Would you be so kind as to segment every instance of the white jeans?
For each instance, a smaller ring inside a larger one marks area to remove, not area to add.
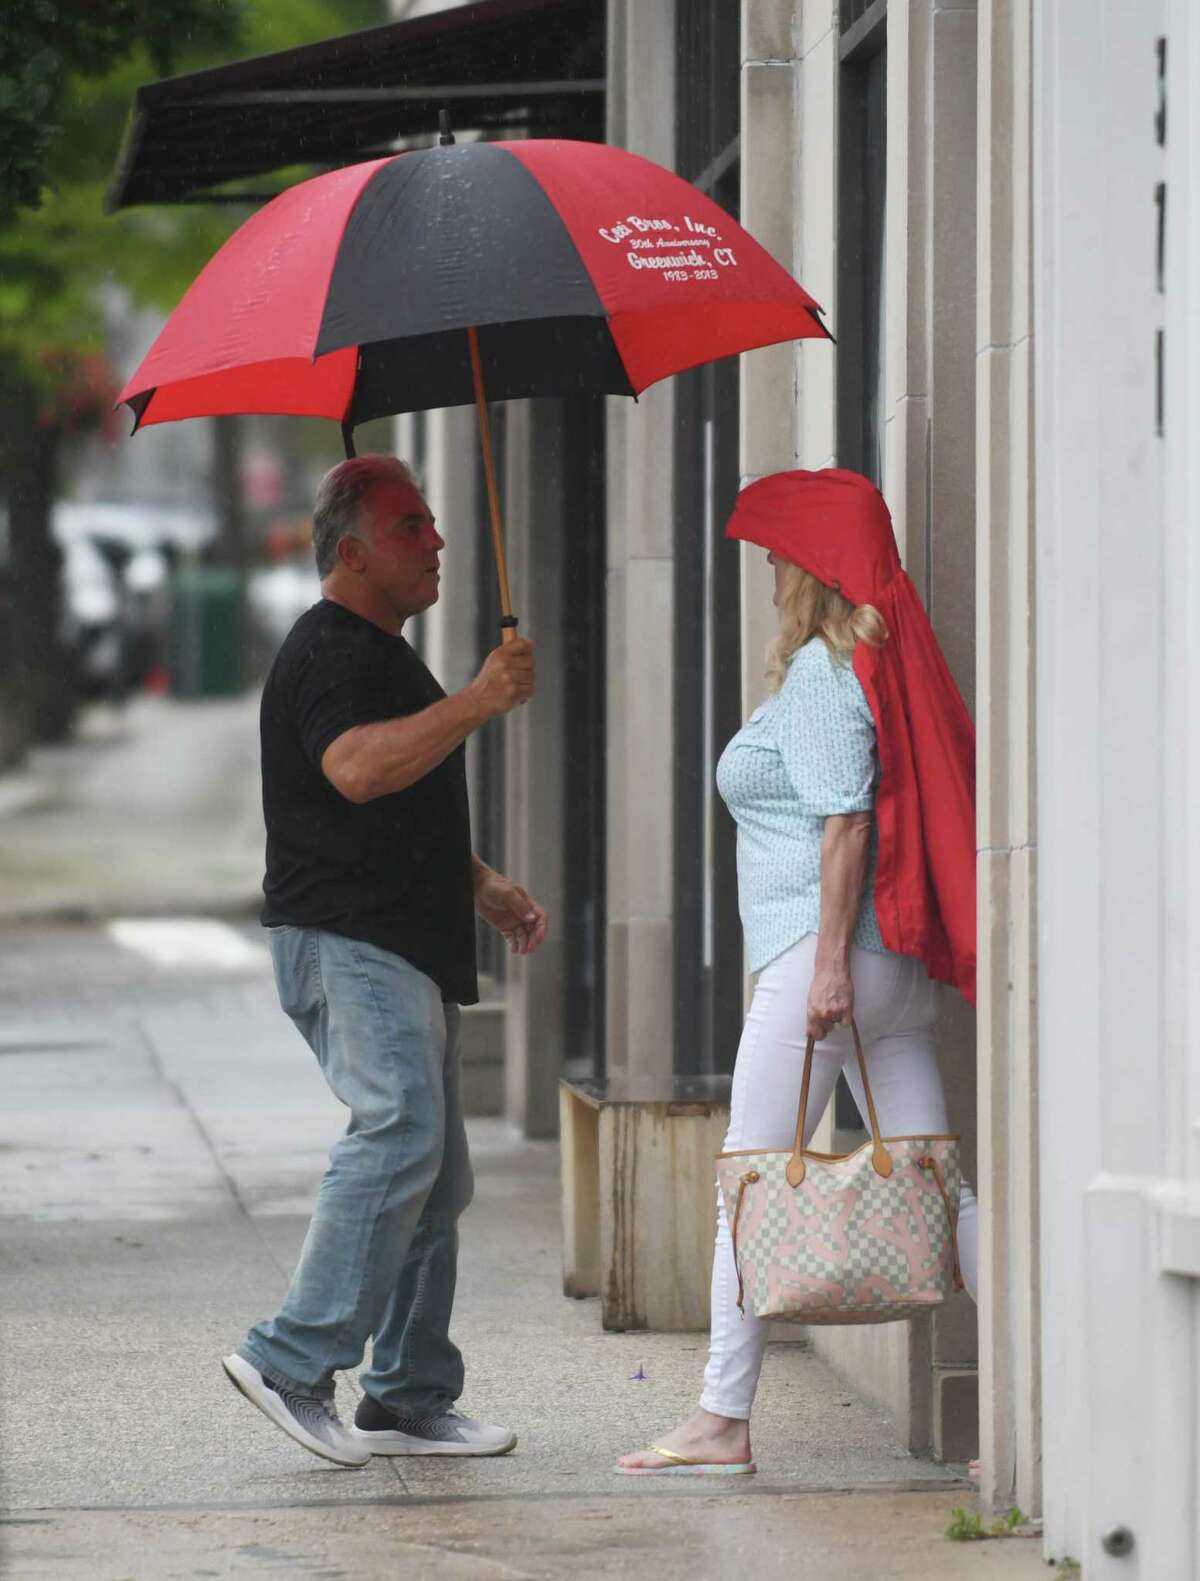
[[[935,988],[919,960],[854,948],[850,957],[856,1012],[882,1135],[945,1133],[948,1129],[944,1096],[933,1044]],[[806,1044],[807,1006],[817,939],[811,933],[765,968],[759,977],[738,1051],[732,1085],[731,1116],[724,1149],[790,1149],[793,1143]],[[736,1306],[737,1282],[727,1216],[718,1190],[718,1225],[712,1281],[710,1352],[700,1404],[724,1417],[749,1419],[761,1367],[769,1325],[747,1309],[744,1320]],[[816,1046],[804,1142],[809,1143],[843,1069],[861,1114],[867,1111],[849,1027],[839,1026]],[[966,1288],[975,1298],[977,1266],[977,1205],[973,1193],[963,1185],[958,1224],[959,1257]]]

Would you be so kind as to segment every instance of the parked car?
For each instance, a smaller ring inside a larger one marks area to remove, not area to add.
[[[60,642],[71,661],[76,689],[83,698],[124,696],[129,684],[129,617],[127,593],[119,562],[88,537],[77,537],[62,544]]]
[[[179,553],[201,551],[215,537],[215,522],[210,513],[132,504],[61,502],[54,509],[53,534],[62,551],[62,612],[60,638],[72,664],[76,687],[82,697],[120,700],[162,671],[165,660],[170,607],[170,574]]]

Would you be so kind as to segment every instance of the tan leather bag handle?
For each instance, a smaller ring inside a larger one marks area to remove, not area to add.
[[[860,1036],[855,1021],[851,1018],[850,1024],[868,1109],[870,1129],[873,1141],[872,1164],[880,1178],[888,1178],[893,1173],[893,1160],[882,1139]],[[807,1041],[796,1133],[793,1152],[786,1169],[786,1177],[790,1185],[797,1187],[805,1179],[806,1167],[803,1155],[808,1101],[816,1040],[810,1036]]]

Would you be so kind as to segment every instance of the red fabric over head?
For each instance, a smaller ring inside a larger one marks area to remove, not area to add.
[[[891,635],[880,649],[859,641],[853,664],[874,715],[881,770],[875,808],[879,839],[875,903],[882,939],[889,950],[921,959],[933,978],[955,985],[973,1005],[976,989],[975,730],[917,593],[900,562],[888,509],[878,490],[862,475],[842,469],[774,473],[741,492],[726,534],[765,547],[842,592],[853,604],[871,603],[880,613]]]

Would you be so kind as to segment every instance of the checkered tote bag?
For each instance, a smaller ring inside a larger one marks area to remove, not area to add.
[[[871,1140],[849,1155],[828,1155],[804,1149],[803,1142],[815,1040],[808,1039],[794,1146],[792,1152],[747,1150],[717,1155],[717,1175],[731,1229],[739,1286],[738,1304],[744,1315],[746,1298],[757,1317],[817,1324],[861,1324],[902,1320],[940,1304],[962,1286],[955,1235],[961,1182],[958,1135],[881,1137],[858,1029],[851,1023],[869,1114]]]

